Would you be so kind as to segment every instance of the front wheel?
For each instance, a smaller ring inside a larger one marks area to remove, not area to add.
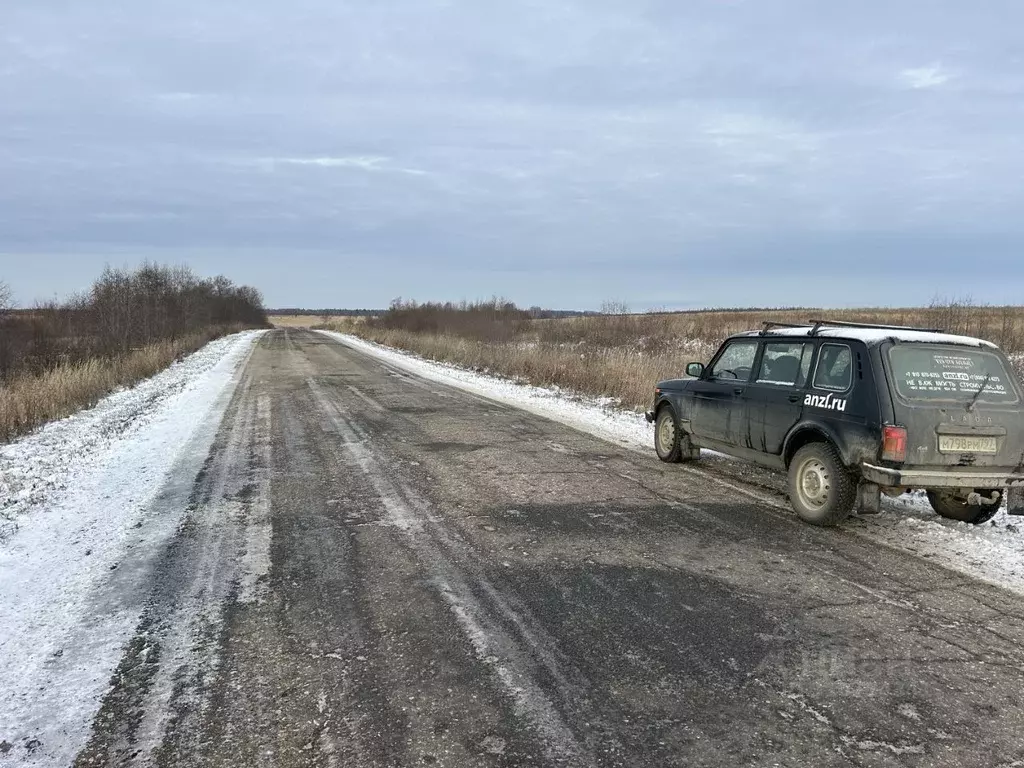
[[[971,504],[964,500],[959,499],[951,493],[932,490],[927,490],[927,496],[934,511],[944,518],[977,525],[991,520],[996,514],[1000,507],[1000,503],[990,504]]]
[[[844,521],[852,512],[856,499],[857,485],[856,478],[843,464],[836,449],[830,443],[816,442],[801,447],[794,456],[789,469],[788,481],[791,504],[798,515],[803,521],[820,526],[835,526]]]
[[[657,454],[662,461],[671,463],[680,462],[682,455],[682,434],[679,428],[674,411],[670,406],[664,406],[658,412],[655,430],[655,445]]]

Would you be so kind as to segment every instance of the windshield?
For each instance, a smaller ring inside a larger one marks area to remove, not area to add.
[[[1003,403],[1015,403],[1018,399],[1011,377],[1000,358],[988,351],[930,345],[896,344],[889,351],[889,359],[897,391],[903,398],[913,400],[938,400],[968,402],[977,397],[978,402]]]

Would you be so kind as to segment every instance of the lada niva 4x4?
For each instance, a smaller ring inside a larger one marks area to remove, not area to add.
[[[727,338],[708,365],[689,363],[686,378],[659,381],[647,419],[655,424],[656,454],[665,462],[695,460],[703,447],[787,472],[790,503],[802,519],[816,525],[838,525],[854,511],[878,513],[882,492],[893,497],[916,489],[925,491],[932,507],[942,517],[975,524],[990,520],[1005,502],[1010,514],[1024,514],[1024,413],[1021,384],[1005,354],[995,345],[979,339],[905,327],[816,321],[800,326],[775,323]]]

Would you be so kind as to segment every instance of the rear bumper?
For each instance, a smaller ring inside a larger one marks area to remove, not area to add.
[[[1024,473],[1011,471],[987,470],[956,467],[940,470],[899,470],[862,463],[861,469],[864,479],[879,486],[921,489],[950,488],[995,489],[1004,489],[1007,511],[1011,515],[1024,516]]]
[[[977,488],[996,489],[1006,487],[1024,487],[1024,473],[1004,470],[993,470],[958,467],[935,469],[910,469],[904,470],[880,467],[864,462],[861,466],[861,473],[866,481],[885,487],[928,488]]]

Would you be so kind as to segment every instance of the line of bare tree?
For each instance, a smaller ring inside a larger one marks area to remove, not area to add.
[[[518,308],[512,302],[497,298],[487,301],[475,302],[419,303],[398,298],[392,301],[389,310],[381,316],[367,320],[368,327],[387,329],[400,329],[413,332],[455,336],[482,341],[495,342],[508,341],[524,333],[530,328],[531,314]]]
[[[224,276],[202,279],[185,267],[173,267],[147,263],[135,270],[107,268],[89,290],[62,303],[39,304],[28,310],[11,311],[10,290],[0,282],[0,383],[22,373],[40,373],[62,363],[74,363],[94,358],[113,358],[152,343],[177,340],[190,335],[239,327],[263,327],[268,323],[260,292],[252,287],[238,286]]]

